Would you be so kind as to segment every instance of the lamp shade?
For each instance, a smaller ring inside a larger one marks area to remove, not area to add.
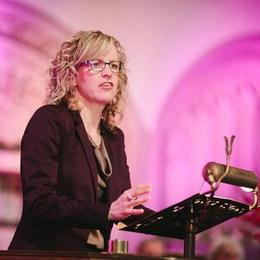
[[[222,180],[221,178],[221,182],[230,184],[242,187],[250,188],[254,190],[257,187],[258,183],[257,175],[254,172],[243,169],[232,167],[230,165],[228,172]],[[202,172],[204,180],[211,184],[215,182],[218,182],[220,178],[224,175],[227,166],[226,165],[214,162],[208,162],[204,167]]]

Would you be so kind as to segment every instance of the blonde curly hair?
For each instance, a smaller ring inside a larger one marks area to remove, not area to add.
[[[73,111],[81,110],[82,105],[76,96],[76,85],[77,72],[76,65],[83,61],[100,57],[106,54],[109,50],[112,44],[115,46],[118,53],[119,59],[124,65],[119,73],[118,91],[112,103],[106,105],[102,112],[103,119],[107,124],[110,129],[113,129],[120,119],[122,119],[127,95],[127,86],[126,59],[124,49],[118,41],[112,36],[107,35],[99,31],[80,31],[69,40],[65,41],[61,46],[55,58],[54,58],[48,71],[50,77],[47,89],[46,102],[48,104],[54,104],[56,105],[62,102],[66,102],[69,109]]]

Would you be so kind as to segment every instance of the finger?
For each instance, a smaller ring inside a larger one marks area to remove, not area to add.
[[[125,214],[130,215],[140,215],[144,213],[144,209],[126,209],[124,212]]]
[[[128,192],[126,195],[126,197],[127,201],[131,201],[135,199],[135,196],[134,198],[132,192]]]
[[[131,215],[140,215],[144,213],[144,210],[142,209],[132,209],[132,211]]]
[[[139,197],[128,202],[128,207],[134,207],[140,205],[149,201],[151,197],[149,196],[141,196],[143,197]]]
[[[136,197],[141,195],[146,194],[151,192],[151,185],[149,184],[142,184],[144,185],[140,185],[132,188],[130,192],[132,192],[132,197]]]

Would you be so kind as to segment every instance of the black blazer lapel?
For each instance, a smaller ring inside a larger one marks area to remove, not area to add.
[[[108,202],[112,200],[112,196],[111,185],[113,182],[114,177],[115,175],[114,168],[113,166],[115,165],[113,160],[114,160],[112,152],[111,145],[109,141],[109,138],[108,133],[103,133],[102,135],[105,146],[111,163],[112,167],[112,174],[107,183],[107,200]]]
[[[93,185],[95,188],[95,197],[97,201],[98,199],[98,188],[97,175],[98,171],[92,147],[90,142],[87,136],[87,133],[82,120],[78,111],[71,111],[72,114],[76,129],[76,131],[82,145],[86,158],[90,168],[92,177]]]

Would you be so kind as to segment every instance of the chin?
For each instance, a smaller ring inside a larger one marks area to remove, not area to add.
[[[102,104],[106,105],[112,102],[115,96],[113,95],[114,96],[111,96],[107,97],[109,96],[103,97],[102,96],[99,100]]]
[[[101,105],[105,106],[113,102],[111,101],[114,99],[104,99],[96,101]]]

